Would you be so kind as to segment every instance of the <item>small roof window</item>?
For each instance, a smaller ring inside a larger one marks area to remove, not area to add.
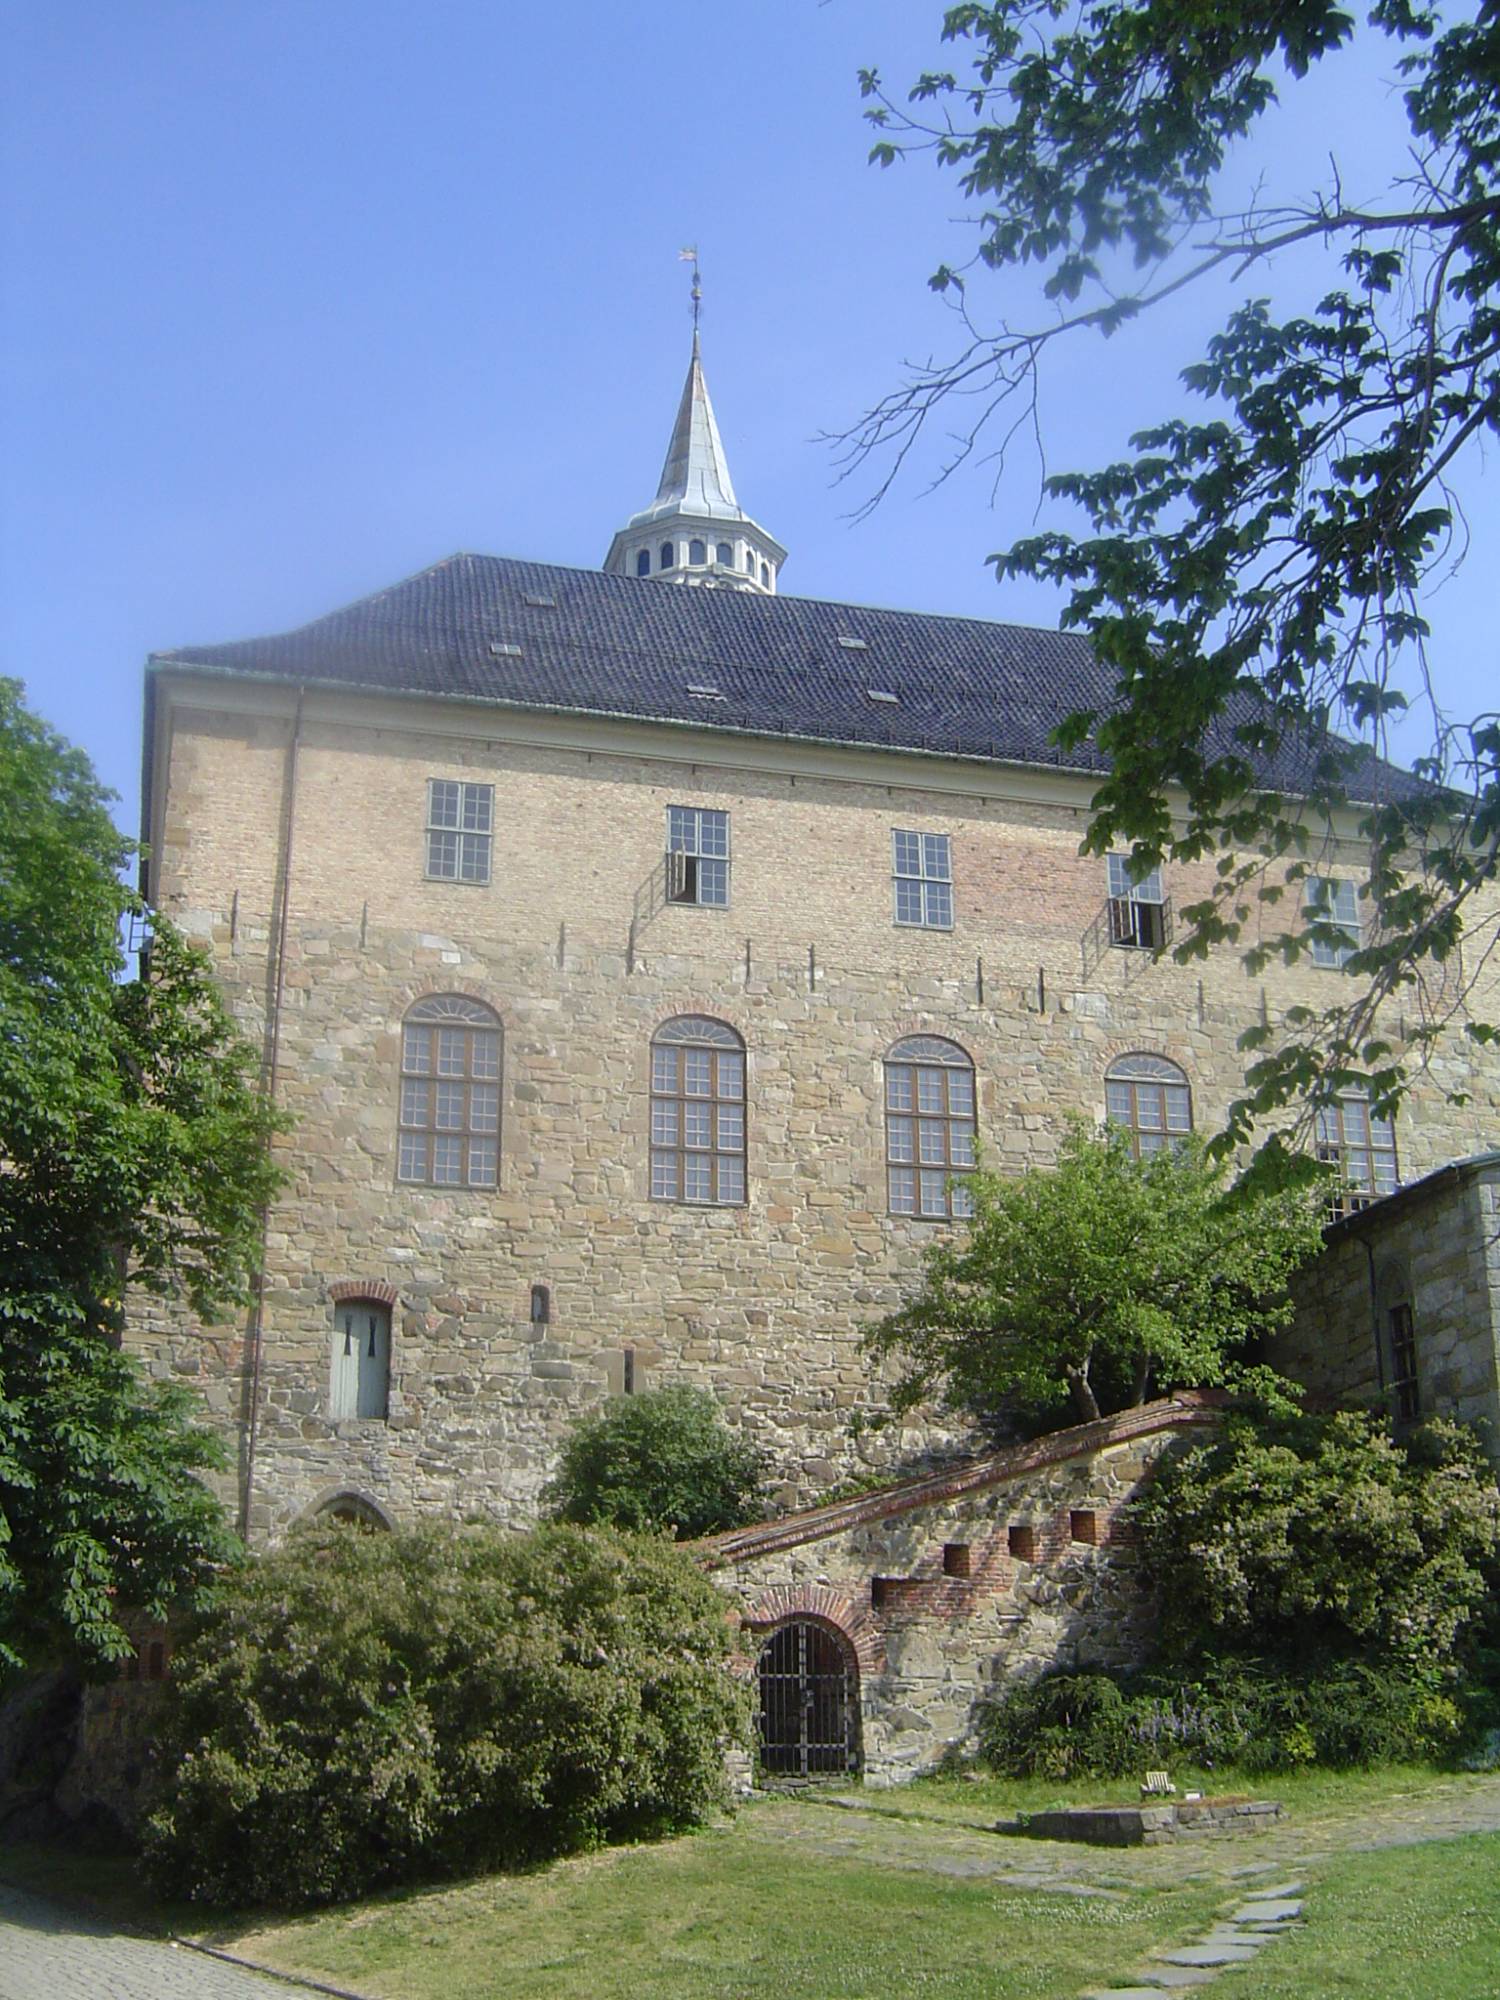
[[[521,657],[523,652],[521,645],[511,642],[491,642],[489,649],[492,655],[503,657]]]
[[[845,650],[862,651],[869,649],[869,643],[864,637],[852,634],[838,633],[836,637],[838,645]]]
[[[719,688],[711,684],[700,684],[688,683],[687,690],[689,695],[698,699],[722,701],[728,699]]]
[[[540,592],[526,591],[524,595],[524,601],[526,605],[539,608],[556,608],[557,601],[554,596]]]
[[[865,691],[869,699],[876,702],[895,705],[899,703],[899,697],[897,693],[884,689],[870,688]]]

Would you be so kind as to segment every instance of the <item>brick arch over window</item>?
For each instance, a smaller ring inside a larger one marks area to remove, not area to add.
[[[765,1590],[744,1613],[742,1623],[753,1632],[759,1643],[775,1628],[794,1619],[811,1619],[829,1628],[842,1645],[850,1651],[861,1675],[883,1672],[886,1664],[883,1634],[869,1609],[846,1594],[822,1584],[774,1585]]]
[[[372,1301],[393,1308],[398,1304],[399,1295],[396,1287],[382,1280],[353,1279],[331,1282],[327,1288],[329,1298],[336,1304],[353,1301]]]
[[[956,1042],[934,1035],[910,1035],[892,1044],[884,1059],[888,1207],[892,1214],[939,1220],[971,1213],[970,1192],[963,1177],[974,1168],[976,1117],[975,1073],[972,1057]]]
[[[404,1184],[491,1189],[498,1184],[500,1095],[504,1031],[499,1016],[486,1004],[460,992],[429,995],[409,1007],[402,1024],[398,1180]]]
[[[746,1199],[746,1057],[744,1040],[729,1024],[706,1015],[677,1015],[657,1025],[650,1046],[651,1199],[705,1206],[742,1205]]]
[[[1191,1087],[1186,1073],[1175,1063],[1160,1055],[1135,1051],[1111,1062],[1105,1074],[1106,1109],[1109,1122],[1127,1132],[1136,1158],[1146,1157],[1186,1138],[1193,1130]]]

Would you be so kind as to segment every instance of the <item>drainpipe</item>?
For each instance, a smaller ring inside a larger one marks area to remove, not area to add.
[[[270,998],[265,1075],[265,1097],[274,1108],[278,1092],[280,1035],[285,979],[296,791],[305,688],[299,685],[289,750],[277,885],[279,908],[275,948],[275,974]],[[248,1541],[258,1440],[269,1237],[273,1198],[267,1200],[261,1215],[261,1251],[256,1275],[249,1335],[249,1378],[247,1396],[246,1444],[239,1528],[241,1539]],[[275,1140],[267,1134],[268,1154]]]

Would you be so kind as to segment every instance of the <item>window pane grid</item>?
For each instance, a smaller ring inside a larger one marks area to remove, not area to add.
[[[403,1034],[397,1175],[402,1182],[442,1186],[495,1187],[498,1179],[500,1036],[497,1029],[481,1026],[405,1024]],[[456,1000],[421,1003],[428,1010],[448,1013],[468,1022],[486,1017],[477,1004]]]
[[[1105,1082],[1107,1119],[1128,1133],[1135,1158],[1147,1158],[1172,1146],[1179,1146],[1193,1130],[1191,1091],[1181,1071],[1163,1058],[1124,1058]],[[1152,1073],[1120,1074],[1124,1071]]]
[[[744,1057],[741,1050],[680,1043],[653,1043],[651,1065],[651,1198],[700,1205],[738,1205],[745,1201]]]
[[[493,785],[431,779],[428,783],[427,844],[427,877],[483,885],[490,879],[493,808]]]
[[[888,1205],[891,1214],[946,1219],[971,1212],[969,1192],[961,1178],[975,1163],[974,1090],[972,1069],[957,1067],[958,1050],[954,1044],[954,1061],[931,1065],[888,1061],[885,1070],[886,1134]]]
[[[670,873],[669,900],[713,907],[729,906],[729,816],[727,811],[679,806],[668,806],[667,855],[685,857]]]
[[[948,835],[922,834],[912,830],[892,829],[895,922],[899,925],[947,929],[952,927],[951,853]]]
[[[1345,1096],[1316,1110],[1313,1142],[1317,1158],[1338,1169],[1338,1183],[1330,1197],[1330,1205],[1337,1216],[1394,1191],[1400,1183],[1394,1129],[1391,1119],[1373,1114],[1366,1099],[1355,1096]]]

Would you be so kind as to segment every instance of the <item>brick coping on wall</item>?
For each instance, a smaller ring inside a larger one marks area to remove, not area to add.
[[[765,1556],[1012,1480],[1043,1468],[1167,1430],[1218,1423],[1227,1396],[1222,1390],[1186,1389],[1147,1404],[1017,1445],[964,1465],[767,1522],[726,1531],[688,1545],[691,1552],[707,1570]]]

